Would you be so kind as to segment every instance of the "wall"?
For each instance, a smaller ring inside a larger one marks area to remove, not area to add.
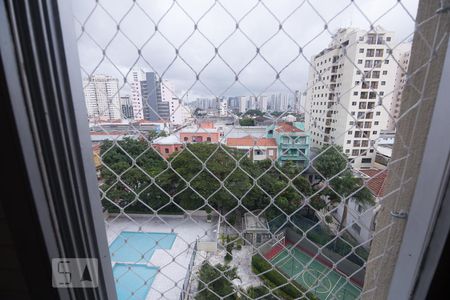
[[[378,214],[375,238],[372,242],[371,251],[368,262],[362,299],[387,299],[391,281],[405,229],[406,221],[401,219],[393,219],[390,214],[391,210],[402,209],[408,211],[414,194],[415,186],[419,172],[436,97],[448,43],[448,29],[450,25],[450,13],[444,13],[436,16],[436,10],[441,7],[441,0],[422,1],[419,4],[416,23],[421,25],[415,28],[420,34],[414,34],[408,73],[415,72],[410,80],[412,84],[406,86],[403,92],[401,103],[400,115],[404,114],[397,124],[397,136],[402,136],[401,140],[397,138],[393,150],[391,162],[385,188],[385,196],[382,200],[383,205]],[[388,226],[390,230],[382,230]],[[412,86],[421,87],[417,89]]]

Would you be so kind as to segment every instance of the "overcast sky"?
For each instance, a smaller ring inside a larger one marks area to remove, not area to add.
[[[96,4],[96,0],[72,0],[75,19],[84,24],[85,33],[81,34],[81,25],[75,20],[76,35],[80,37],[78,41],[80,60],[83,70],[83,77],[97,73],[108,74],[119,78],[122,86],[124,76],[134,66],[139,66],[146,71],[153,71],[174,83],[176,96],[186,98],[186,91],[191,102],[197,97],[232,96],[279,92],[284,93],[297,90],[304,91],[308,75],[308,60],[328,45],[331,39],[330,32],[335,32],[338,28],[351,26],[366,29],[370,29],[370,23],[359,10],[363,11],[371,22],[395,33],[397,43],[411,39],[415,23],[409,14],[415,17],[418,0],[403,0],[400,5],[397,0],[354,1],[328,0],[305,1],[273,0],[258,1],[242,0],[223,0],[219,2],[212,0],[161,0],[137,0],[137,5],[131,0],[99,0],[100,5],[91,13]],[[120,95],[128,94],[129,86],[125,84]],[[196,82],[195,72],[200,74],[199,79],[204,83]],[[235,73],[239,73],[239,82],[235,82]],[[276,73],[281,71],[280,80],[276,80]],[[299,56],[299,46],[303,47],[303,54]],[[256,47],[260,48],[260,55],[256,55]],[[198,30],[194,30],[194,23],[198,23]],[[106,58],[101,50],[106,47]],[[159,23],[156,33],[154,23]],[[283,30],[278,30],[281,21]],[[120,32],[116,27],[120,21]],[[178,57],[174,48],[179,49]],[[140,57],[137,49],[142,49]],[[239,29],[235,28],[239,20]]]

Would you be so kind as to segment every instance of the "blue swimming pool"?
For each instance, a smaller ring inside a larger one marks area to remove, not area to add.
[[[119,300],[132,299],[140,299],[145,300],[158,271],[158,267],[149,267],[146,265],[152,257],[156,249],[171,249],[176,238],[176,233],[132,232],[122,231],[111,244],[109,248],[111,256],[111,260],[116,263],[113,268],[113,273],[116,286],[117,295]]]
[[[176,233],[162,233],[130,232],[124,231],[117,237],[109,247],[112,261],[116,262],[139,263],[147,263],[151,258],[156,249],[171,249],[171,248],[176,238]]]
[[[149,290],[153,282],[158,271],[158,267],[148,267],[144,265],[132,264],[125,264],[117,263],[113,268],[113,273],[116,285],[117,296],[119,300],[132,299],[140,299],[145,300],[147,296]]]

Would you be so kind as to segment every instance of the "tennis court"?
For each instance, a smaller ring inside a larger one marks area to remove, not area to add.
[[[329,300],[333,299],[346,300],[350,300],[357,299],[362,291],[357,286],[347,281],[345,276],[341,275],[335,271],[330,271],[330,269],[323,264],[316,260],[313,260],[305,270],[305,267],[313,258],[299,249],[294,247],[291,247],[291,254],[288,249],[284,249],[271,260],[282,272],[294,279],[301,285],[308,289],[322,300]]]

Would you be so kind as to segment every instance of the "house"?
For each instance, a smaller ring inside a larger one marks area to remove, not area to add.
[[[255,212],[252,213],[248,212],[244,214],[243,221],[243,234],[245,241],[256,247],[258,247],[263,244],[270,240],[272,237],[267,220],[261,215],[259,215]]]
[[[221,133],[218,129],[214,127],[214,123],[209,121],[205,121],[197,125],[183,128],[179,131],[180,139],[183,143],[194,143],[203,142],[218,143],[220,139]]]
[[[267,130],[267,137],[275,139],[278,147],[277,156],[278,161],[282,164],[286,161],[292,161],[302,166],[306,166],[309,158],[310,142],[309,134],[304,131],[304,123],[298,122],[280,122],[275,125],[269,126]]]
[[[163,157],[167,159],[173,153],[182,149],[184,145],[180,142],[179,138],[175,135],[169,135],[171,136],[155,138],[152,143],[153,148],[159,152]]]
[[[237,138],[227,138],[226,145],[230,147],[239,149],[244,150],[253,161],[266,159],[275,160],[277,159],[277,151],[278,147],[274,138],[270,138],[262,137],[259,138],[248,135],[243,137]]]
[[[374,196],[375,198],[375,205],[365,206],[357,203],[354,199],[350,199],[348,205],[347,218],[344,227],[347,227],[347,231],[360,243],[365,243],[362,245],[367,247],[371,244],[366,242],[371,241],[375,227],[377,214],[380,208],[379,201],[384,196],[384,189],[388,173],[386,169],[382,170],[376,169],[362,169],[357,172],[366,180],[367,186]],[[344,203],[340,203],[335,211],[334,215],[340,223],[344,207]]]

